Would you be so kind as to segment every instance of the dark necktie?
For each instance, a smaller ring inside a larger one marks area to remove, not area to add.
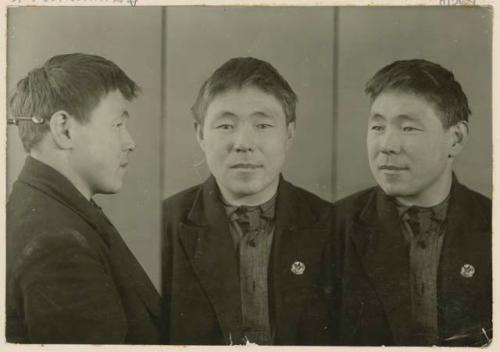
[[[407,212],[408,216],[408,218],[407,222],[409,225],[413,233],[414,238],[415,237],[419,237],[420,233],[420,225],[419,210],[415,207],[410,207]]]
[[[235,212],[237,215],[237,220],[236,220],[240,227],[244,235],[248,233],[250,229],[250,224],[249,213],[248,215],[249,210],[248,207],[240,206]]]

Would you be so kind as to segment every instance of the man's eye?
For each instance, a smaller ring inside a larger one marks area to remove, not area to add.
[[[410,126],[405,126],[404,128],[403,126],[403,131],[407,132],[420,131],[420,129]]]
[[[223,124],[219,125],[216,127],[217,129],[228,130],[232,129],[234,127],[230,124]]]
[[[370,131],[371,130],[375,131],[380,132],[384,130],[384,126],[378,125],[373,125],[370,127]]]
[[[258,124],[255,126],[259,129],[265,129],[274,127],[273,125],[269,124],[261,123],[263,124]]]
[[[121,127],[125,125],[124,124],[123,122],[119,122],[118,123],[117,122],[115,126],[117,127]]]

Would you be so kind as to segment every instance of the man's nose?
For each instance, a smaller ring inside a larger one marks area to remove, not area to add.
[[[234,149],[238,152],[245,152],[254,150],[254,139],[253,132],[251,126],[247,125],[248,124],[244,124],[236,130],[234,136]]]
[[[135,150],[136,148],[136,144],[134,140],[128,130],[125,130],[124,135],[123,145],[123,149],[131,152]]]
[[[381,150],[383,153],[390,154],[398,154],[401,150],[401,143],[400,136],[396,131],[390,130],[386,130],[380,138],[381,138],[380,142]]]

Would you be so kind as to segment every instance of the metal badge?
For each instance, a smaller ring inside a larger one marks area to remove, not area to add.
[[[475,267],[470,264],[464,264],[461,268],[460,274],[465,278],[471,278],[475,273]]]
[[[297,261],[293,263],[291,267],[291,272],[296,275],[302,275],[304,272],[306,267],[305,264],[299,261]]]

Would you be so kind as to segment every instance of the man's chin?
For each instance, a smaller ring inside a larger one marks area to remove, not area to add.
[[[232,196],[233,197],[238,199],[252,197],[257,196],[265,191],[267,185],[261,182],[257,182],[257,180],[249,181],[251,182],[235,181],[234,180],[229,184],[225,186],[226,190],[229,191]]]
[[[235,196],[240,197],[245,197],[252,196],[256,194],[257,194],[263,190],[263,187],[259,187],[259,185],[256,185],[249,183],[245,184],[240,184],[234,185],[229,189]]]
[[[388,196],[397,197],[405,196],[409,195],[408,188],[407,186],[401,183],[397,183],[379,182],[379,185],[382,189]]]
[[[408,202],[413,202],[416,198],[415,192],[410,189],[407,185],[380,185],[385,194],[396,199],[402,203],[405,204]]]
[[[122,189],[123,185],[121,183],[119,184],[113,185],[109,185],[105,187],[101,187],[98,191],[94,192],[97,194],[114,194],[119,193]]]
[[[226,196],[230,197],[234,199],[257,199],[261,198],[261,195],[267,195],[269,188],[273,183],[273,181],[266,178],[255,177],[250,179],[245,180],[238,178],[226,178],[222,180],[217,181],[221,189],[225,190]],[[224,181],[224,183],[220,182],[218,181]]]

